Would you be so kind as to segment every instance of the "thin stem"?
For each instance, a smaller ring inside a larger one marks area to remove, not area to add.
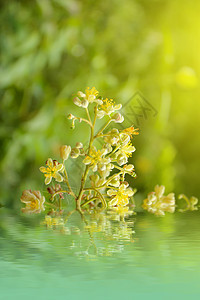
[[[97,187],[95,188],[98,189],[109,188],[111,188],[106,185],[112,180],[112,179],[118,175],[119,176],[124,172],[119,172],[118,174],[114,174],[105,182],[103,186]]]
[[[57,209],[57,206],[46,201],[45,204]]]
[[[107,204],[104,198],[100,192],[95,188],[85,188],[84,191],[87,191],[92,190],[96,192],[99,196],[100,200],[101,199],[103,207],[106,208],[107,208]]]
[[[74,120],[78,120],[79,122],[83,122],[82,121],[88,124],[89,124],[90,127],[92,127],[91,119],[90,121],[84,118],[74,117]]]
[[[113,155],[120,147],[121,146],[116,146],[116,147],[112,152],[107,155],[107,157],[109,157]]]
[[[92,125],[92,123],[89,112],[88,108],[86,106],[86,111],[88,119],[91,125]]]
[[[81,209],[81,198],[83,193],[83,189],[85,184],[85,180],[86,181],[89,170],[89,166],[87,165],[81,181],[81,185],[78,197],[76,203],[76,209],[81,212],[82,212]],[[95,106],[94,117],[93,123],[91,128],[91,132],[89,145],[87,154],[91,153],[90,152],[91,147],[94,139],[94,128],[96,120],[97,114],[97,106]],[[89,116],[89,111],[88,114]]]
[[[100,137],[98,136],[101,135],[101,134],[110,123],[112,120],[113,119],[109,119],[100,131],[96,134],[94,138]]]
[[[69,183],[69,181],[67,173],[65,166],[64,165],[64,169],[65,181],[69,189],[70,194],[75,198],[77,198],[77,197],[73,191]],[[63,161],[63,166],[64,164],[64,159]]]
[[[68,194],[71,192],[64,190],[60,190],[58,191],[57,191],[53,194],[52,195],[50,199],[53,201],[53,199],[57,194],[64,193],[68,193]]]
[[[85,206],[96,199],[99,199],[99,197],[94,197],[90,199],[89,200],[82,204],[81,203],[81,207],[84,207]]]

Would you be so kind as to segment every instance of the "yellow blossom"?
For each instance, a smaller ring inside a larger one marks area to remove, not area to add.
[[[130,140],[129,143],[121,147],[120,150],[121,153],[128,157],[131,157],[132,156],[132,152],[134,152],[136,150],[134,146],[132,144]]]
[[[115,103],[112,98],[111,100],[107,98],[103,100],[103,104],[99,106],[99,107],[97,111],[97,118],[101,119],[102,118],[106,115],[109,115],[114,112],[121,109],[122,105],[120,104],[115,105]]]
[[[99,93],[94,86],[93,88],[92,86],[91,90],[88,86],[85,91],[86,98],[89,102],[97,97]]]
[[[106,165],[110,163],[111,159],[109,158],[105,158],[105,156],[107,153],[108,152],[107,149],[98,150],[93,146],[90,151],[89,154],[90,155],[87,155],[83,161],[84,164],[88,165],[92,168],[93,172],[96,172],[97,170],[98,169],[102,171],[106,169]]]
[[[99,93],[95,88],[96,87],[91,88],[87,87],[84,93],[80,91],[77,94],[78,97],[75,97],[73,100],[75,105],[79,106],[80,107],[87,108],[89,104],[95,102],[100,105],[103,103],[102,100],[98,99],[97,97]]]
[[[40,213],[40,212],[45,210],[43,205],[45,201],[45,197],[41,195],[40,191],[38,191],[24,190],[20,199],[22,203],[25,203],[26,205],[26,207],[24,208],[22,208],[22,212],[31,214],[34,213]]]
[[[109,189],[107,192],[108,196],[112,197],[111,198],[110,203],[109,201],[109,206],[125,206],[129,203],[129,199],[132,195],[133,197],[134,192],[130,187],[128,188],[127,189],[128,186],[129,185],[124,183],[120,185],[119,189]]]
[[[131,157],[132,156],[132,152],[134,152],[136,150],[134,146],[130,143],[132,142],[130,140],[128,143],[124,145],[119,149],[115,155],[116,155],[117,162],[120,166],[126,164],[128,161],[128,157]]]
[[[54,160],[54,161],[50,158],[47,159],[46,166],[48,167],[43,167],[43,166],[39,168],[42,173],[44,173],[45,179],[45,183],[46,185],[50,183],[53,177],[56,181],[61,182],[63,181],[63,178],[59,172],[62,172],[64,168],[63,164],[59,164],[58,162]]]
[[[138,130],[140,129],[136,129],[132,126],[130,127],[125,129],[120,133],[124,133],[129,135],[130,137],[131,139],[133,135],[138,135],[139,134]]]

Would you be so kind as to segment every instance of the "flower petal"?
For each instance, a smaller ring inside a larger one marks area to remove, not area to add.
[[[63,164],[59,164],[55,167],[56,169],[56,171],[62,171],[64,168]]]
[[[83,161],[84,164],[87,165],[91,163],[91,157],[88,156],[87,155]]]
[[[53,165],[53,160],[50,158],[49,157],[46,164],[50,167],[53,168],[54,164]]]
[[[43,167],[40,167],[39,169],[42,173],[46,173],[47,172],[45,167],[41,166]]]
[[[54,178],[55,178],[56,181],[61,182],[63,181],[63,177],[58,173],[56,173]]]
[[[111,196],[116,195],[117,191],[113,189],[109,189],[107,192],[108,196]]]
[[[109,206],[113,206],[117,205],[118,200],[117,197],[114,197],[111,201],[110,199]]]
[[[51,181],[52,178],[53,177],[49,176],[45,178],[45,184],[48,185]]]

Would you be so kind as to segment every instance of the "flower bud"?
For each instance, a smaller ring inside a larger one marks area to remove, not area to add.
[[[122,168],[125,168],[123,169],[129,172],[132,172],[134,169],[134,165],[130,164],[128,165],[126,165]]]
[[[89,103],[86,99],[84,99],[81,101],[81,105],[80,106],[84,107],[82,108],[87,108]]]
[[[109,185],[111,185],[115,187],[119,187],[120,185],[120,177],[118,176],[114,177],[109,183]]]
[[[127,160],[128,160],[126,156],[122,154],[119,154],[117,158],[117,162],[120,166],[125,164],[126,162],[127,164]]]
[[[112,119],[113,119],[115,123],[122,123],[124,121],[124,117],[119,113],[116,113],[116,115],[115,113],[113,117],[112,115]]]
[[[97,113],[97,117],[98,119],[102,119],[104,117],[105,113],[105,112],[101,110],[99,111],[98,109]]]
[[[78,92],[77,94],[79,98],[80,97],[84,98],[86,96],[83,92],[79,91]]]
[[[70,113],[67,118],[70,120],[74,119],[74,115],[73,115]]]
[[[82,103],[81,100],[77,97],[76,96],[73,100],[74,104],[80,107],[81,105],[82,107]]]
[[[72,148],[71,151],[71,157],[73,158],[77,158],[80,154],[80,150],[77,148]]]
[[[63,160],[67,160],[71,151],[71,146],[64,145],[60,147],[60,156]]]
[[[80,148],[79,149],[83,148],[83,144],[81,142],[77,142],[76,144],[76,148]]]

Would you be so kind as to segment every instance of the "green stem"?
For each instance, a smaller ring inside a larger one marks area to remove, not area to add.
[[[64,161],[63,159],[64,173],[65,177],[65,181],[69,189],[69,193],[75,198],[77,198],[77,197],[73,191],[69,183],[69,181],[66,169],[64,165]]]
[[[85,171],[81,180],[81,185],[80,189],[79,194],[76,201],[76,209],[81,212],[81,200],[85,183],[86,181],[89,170],[89,166],[87,165],[85,169]],[[91,153],[90,152],[91,147],[94,139],[94,128],[96,120],[97,110],[97,105],[95,108],[95,111],[93,123],[91,128],[91,132],[89,145],[87,154]],[[91,120],[88,110],[85,110],[88,112],[88,116]]]
[[[89,200],[82,204],[81,203],[81,207],[84,207],[91,202],[96,199],[99,199],[99,197],[94,197],[90,199]]]
[[[90,121],[84,118],[74,117],[74,120],[78,120],[79,122],[83,122],[82,121],[86,123],[91,127],[92,127],[91,119]]]
[[[100,137],[98,136],[101,135],[101,134],[110,123],[112,120],[113,119],[109,119],[100,131],[96,134],[94,138]]]
[[[86,110],[86,111],[88,119],[91,125],[92,125],[92,123],[88,109],[87,107]]]
[[[109,188],[111,188],[107,186],[107,185],[112,179],[118,175],[120,175],[124,172],[119,172],[118,174],[114,174],[105,182],[103,186],[97,187],[95,188],[98,189]],[[114,187],[110,187],[112,188]]]
[[[107,208],[107,204],[104,198],[100,192],[95,188],[85,188],[84,191],[87,191],[92,190],[96,192],[98,194],[104,208]]]
[[[45,204],[46,205],[48,205],[52,207],[57,209],[57,206],[46,201]]]
[[[57,191],[52,195],[50,199],[53,201],[54,197],[58,194],[63,193],[68,193],[69,195],[69,191],[64,190],[61,190]]]

